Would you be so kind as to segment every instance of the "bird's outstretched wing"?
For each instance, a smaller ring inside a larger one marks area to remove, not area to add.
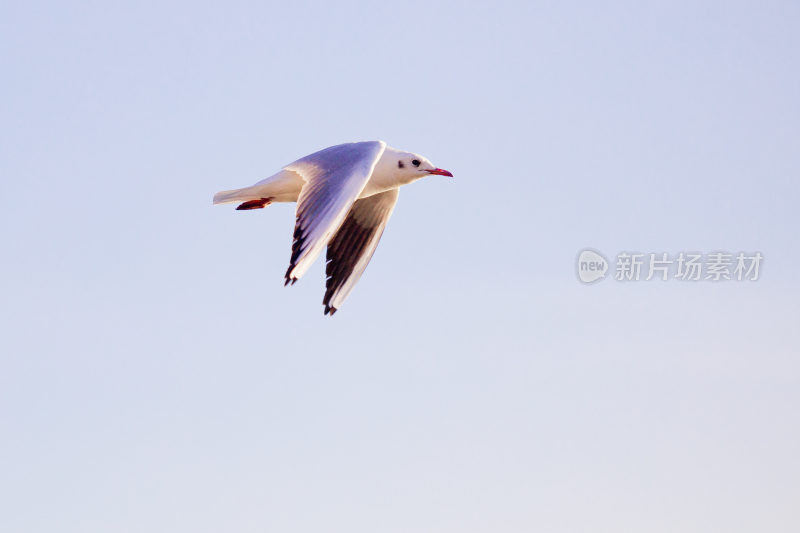
[[[377,162],[385,150],[386,144],[380,140],[337,145],[309,155],[285,167],[286,170],[294,171],[305,181],[297,201],[296,219],[290,264],[285,276],[287,283],[296,281],[303,275],[337,231],[368,181]]]
[[[325,314],[334,314],[350,292],[364,271],[374,252],[396,204],[399,193],[397,188],[357,200],[353,205],[338,231],[328,245],[327,251],[326,282],[326,291],[323,301],[325,308]]]

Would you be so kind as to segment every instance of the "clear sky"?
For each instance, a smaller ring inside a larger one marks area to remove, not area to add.
[[[800,531],[800,302],[800,216],[800,5],[796,2],[421,2],[417,3],[227,2],[5,2],[0,7],[0,239],[0,468],[0,530],[10,532],[641,532]],[[405,188],[377,253],[359,284],[334,319],[322,316],[322,260],[295,287],[283,288],[293,221],[293,204],[244,213],[210,203],[214,191],[249,185],[301,156],[339,142],[372,139],[422,154],[456,178],[432,177]],[[756,282],[578,282],[574,260],[586,246],[613,258],[620,252],[760,251],[765,259]]]

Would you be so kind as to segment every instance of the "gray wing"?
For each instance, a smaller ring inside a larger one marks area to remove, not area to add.
[[[374,252],[396,204],[400,192],[397,188],[357,200],[339,229],[328,245],[327,251],[326,282],[326,290],[323,302],[325,306],[325,314],[333,315],[348,295],[364,271]]]
[[[284,168],[295,172],[305,181],[297,201],[296,219],[290,264],[285,275],[286,283],[294,282],[304,274],[338,229],[368,181],[377,162],[383,153],[386,145],[381,141],[369,141],[334,146],[312,154],[289,165]]]

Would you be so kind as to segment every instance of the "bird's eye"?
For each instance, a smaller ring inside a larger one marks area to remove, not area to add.
[[[412,159],[412,164],[416,167],[418,167],[420,165],[420,161],[415,159],[413,161]]]

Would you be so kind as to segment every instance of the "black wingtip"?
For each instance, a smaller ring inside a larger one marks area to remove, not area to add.
[[[336,313],[337,309],[326,304],[325,307],[324,314],[327,315],[332,316]]]
[[[298,279],[298,278],[291,275],[291,271],[293,270],[293,266],[290,266],[285,275],[285,279],[284,286],[286,286],[290,284],[294,285]]]

